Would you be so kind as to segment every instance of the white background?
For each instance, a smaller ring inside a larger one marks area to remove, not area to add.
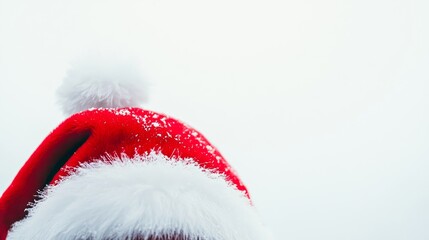
[[[141,63],[142,72],[150,83],[150,101],[145,108],[167,113],[190,124],[202,132],[216,145],[238,172],[248,187],[261,216],[278,239],[361,239],[370,240],[429,239],[429,1],[425,0],[324,0],[287,1],[283,0],[164,0],[116,1],[0,0],[0,191],[4,190],[24,162],[50,131],[65,118],[56,102],[55,92],[73,59],[89,51],[113,51],[123,54],[132,53]]]

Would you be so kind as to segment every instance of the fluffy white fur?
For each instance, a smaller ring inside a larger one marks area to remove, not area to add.
[[[83,166],[57,185],[46,190],[42,195],[42,199],[29,210],[28,217],[15,224],[9,234],[9,239],[31,240],[70,239],[121,239],[138,234],[142,236],[168,234],[179,231],[193,240],[199,239],[206,240],[267,240],[268,237],[254,209],[243,194],[225,181],[224,176],[203,170],[190,160],[171,160],[160,154],[153,153],[146,156],[137,156],[132,159],[120,157]]]
[[[91,108],[100,108],[127,107],[138,106],[147,99],[145,83],[136,63],[118,56],[112,57],[100,56],[98,57],[90,57],[75,64],[68,72],[62,84],[58,90],[59,103],[62,105],[63,111],[67,114],[71,114]]]

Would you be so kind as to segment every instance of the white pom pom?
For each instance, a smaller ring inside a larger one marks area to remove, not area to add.
[[[92,59],[87,59],[78,63],[69,70],[62,84],[58,90],[59,101],[62,106],[63,110],[66,114],[71,114],[92,108],[107,108],[130,107],[138,106],[145,101],[147,97],[145,85],[137,64],[115,57],[113,61],[107,58],[101,58],[96,60]]]

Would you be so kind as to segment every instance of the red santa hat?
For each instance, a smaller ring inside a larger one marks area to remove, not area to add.
[[[66,111],[73,114],[50,133],[22,167],[11,184],[0,198],[0,240],[9,239],[140,239],[150,240],[171,239],[206,240],[266,240],[268,236],[252,205],[246,188],[221,154],[200,132],[169,116],[135,107],[145,97],[134,67],[118,74],[108,64],[97,77],[94,65],[87,71],[71,71],[60,90]]]

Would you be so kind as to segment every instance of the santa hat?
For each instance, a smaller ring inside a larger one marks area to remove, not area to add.
[[[251,202],[246,188],[221,154],[200,132],[169,116],[135,107],[144,97],[138,75],[130,74],[134,69],[127,69],[126,74],[117,74],[108,66],[102,72],[107,75],[96,76],[90,71],[70,71],[61,89],[66,112],[76,112],[57,127],[41,144],[22,167],[11,184],[0,198],[0,240],[9,239],[137,239],[153,240],[158,239],[219,240],[264,240],[268,238]]]

